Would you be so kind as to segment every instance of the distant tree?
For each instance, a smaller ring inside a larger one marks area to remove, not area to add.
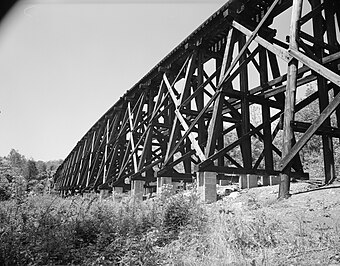
[[[37,179],[39,172],[36,166],[36,162],[32,159],[31,159],[27,161],[25,175],[26,180],[29,181],[33,179]]]
[[[47,166],[45,162],[41,161],[37,161],[36,164],[36,166],[39,172],[39,174],[44,173],[47,171]]]
[[[26,182],[22,174],[21,175],[22,169],[15,166],[12,166],[13,162],[12,162],[7,158],[0,157],[0,201],[3,200],[7,200],[12,197],[21,197],[26,189]]]
[[[26,158],[17,151],[18,150],[12,149],[7,157],[10,162],[10,165],[13,167],[15,167],[21,170],[23,170],[25,166],[26,162]]]

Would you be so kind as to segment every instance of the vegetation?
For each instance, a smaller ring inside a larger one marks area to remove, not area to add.
[[[339,197],[334,196],[334,201],[329,202],[326,195],[323,199],[304,194],[294,196],[288,200],[277,202],[271,186],[242,192],[240,197],[236,199],[229,197],[210,205],[201,204],[194,190],[171,195],[166,191],[159,197],[141,202],[125,195],[119,202],[111,198],[100,201],[95,194],[65,198],[49,195],[29,196],[22,200],[4,201],[0,208],[0,265],[327,265],[340,259],[340,248],[339,222],[340,202]],[[265,188],[263,195],[272,195],[272,198],[263,198],[257,193]],[[335,189],[324,193],[340,193]]]
[[[52,178],[57,168],[62,162],[62,160],[50,161],[46,162],[40,161],[36,161],[32,159],[27,159],[16,150],[12,149],[7,157],[0,157],[0,201],[14,198],[23,194],[31,193],[40,194],[49,189],[52,185]]]

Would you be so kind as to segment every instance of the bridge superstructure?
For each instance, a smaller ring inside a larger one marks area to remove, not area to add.
[[[340,48],[340,0],[230,0],[181,43],[118,100],[89,130],[76,145],[58,169],[54,177],[56,188],[63,194],[76,191],[97,191],[101,189],[130,190],[137,195],[145,190],[171,182],[190,182],[196,180],[205,200],[210,201],[216,198],[216,180],[224,179],[231,175],[237,175],[253,184],[260,175],[264,184],[269,184],[272,178],[279,176],[280,188],[280,197],[288,197],[291,178],[306,178],[299,155],[299,151],[313,135],[321,135],[324,155],[325,183],[332,182],[335,178],[334,154],[332,140],[340,137],[340,92]],[[319,103],[320,112],[313,124],[295,120],[295,114],[316,101]],[[317,90],[297,101],[297,93],[309,85],[316,86]],[[331,124],[330,117],[333,113],[336,118],[336,124]]]

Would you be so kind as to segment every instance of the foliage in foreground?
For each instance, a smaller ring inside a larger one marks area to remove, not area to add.
[[[0,208],[0,265],[177,265],[304,265],[317,264],[324,265],[331,256],[329,251],[336,252],[334,247],[339,247],[339,221],[325,225],[320,223],[316,229],[302,215],[288,226],[282,219],[275,218],[275,211],[279,203],[262,203],[254,198],[245,203],[230,204],[230,202],[222,201],[212,205],[201,205],[195,192],[187,193],[183,192],[176,195],[164,194],[160,197],[142,202],[126,197],[119,202],[115,202],[111,199],[100,202],[96,195],[80,196],[64,199],[47,195],[43,196],[32,196],[20,201],[6,201]],[[333,215],[329,211],[329,218]]]

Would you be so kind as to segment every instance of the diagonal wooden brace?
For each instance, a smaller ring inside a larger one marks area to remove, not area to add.
[[[163,79],[169,91],[171,97],[174,103],[176,108],[175,113],[178,119],[185,131],[189,131],[189,127],[184,118],[178,109],[179,105],[179,99],[178,101],[173,91],[173,89],[165,74],[163,76]],[[197,154],[201,161],[204,161],[206,158],[199,145],[195,138],[195,137],[191,132],[188,136]]]

